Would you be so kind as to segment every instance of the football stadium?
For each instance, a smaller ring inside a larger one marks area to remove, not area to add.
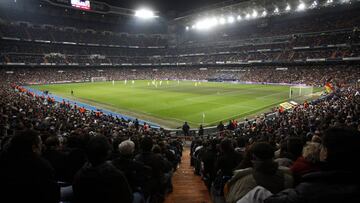
[[[206,0],[201,1],[179,0],[0,0],[0,202],[90,203],[317,203],[360,202],[360,169],[354,161],[360,149],[360,0]]]

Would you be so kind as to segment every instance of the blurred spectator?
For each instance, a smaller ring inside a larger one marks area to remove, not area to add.
[[[131,189],[123,173],[110,163],[106,161],[110,154],[111,150],[111,146],[106,137],[100,136],[96,136],[90,140],[87,146],[87,155],[89,162],[84,165],[82,169],[79,170],[74,180],[73,189],[75,202],[83,203],[88,202],[107,202],[111,203],[120,202],[131,203],[133,198]]]
[[[360,202],[359,179],[358,173],[359,167],[353,163],[353,159],[352,154],[359,154],[359,149],[360,137],[359,132],[353,130],[338,128],[331,128],[324,133],[323,140],[320,152],[320,160],[323,164],[320,171],[306,174],[302,179],[301,183],[296,188],[285,190],[269,198],[264,202],[269,203],[275,202],[279,203],[286,202],[315,202],[320,203],[339,202],[343,201],[348,202]]]

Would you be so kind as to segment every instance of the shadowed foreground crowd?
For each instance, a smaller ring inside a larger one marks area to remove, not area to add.
[[[182,152],[182,142],[175,138],[171,138],[163,129],[152,129],[148,125],[140,126],[137,120],[133,121],[128,121],[88,111],[82,112],[65,103],[58,103],[43,97],[38,97],[17,86],[4,84],[1,88],[0,111],[1,134],[0,177],[0,196],[1,202],[59,202],[59,200],[77,202],[144,202],[162,202],[166,194],[172,191],[171,177],[180,161]]]

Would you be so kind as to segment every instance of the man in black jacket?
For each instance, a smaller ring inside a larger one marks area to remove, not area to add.
[[[322,171],[310,173],[302,177],[301,183],[296,188],[283,191],[266,199],[264,203],[315,203],[350,202],[360,202],[360,186],[359,164],[355,163],[354,155],[360,154],[360,137],[359,132],[353,130],[337,128],[333,128],[325,132],[322,141],[322,146],[320,154],[320,160],[323,162]]]
[[[60,189],[55,180],[55,173],[50,163],[41,157],[42,142],[38,132],[31,130],[27,130],[23,131],[17,132],[15,136],[11,138],[9,145],[7,145],[5,151],[2,152],[0,159],[0,202],[4,203],[11,202],[26,202],[49,203],[57,203],[60,199]]]
[[[75,202],[78,203],[97,203],[101,202],[114,203],[120,202],[127,203],[131,203],[133,198],[132,192],[128,183],[123,173],[110,163],[106,161],[110,154],[111,150],[111,146],[106,137],[102,136],[96,136],[91,139],[88,144],[87,149],[88,162],[78,172],[75,177],[73,187]]]
[[[184,136],[189,136],[190,134],[190,127],[186,121],[182,127],[182,131],[183,129]]]

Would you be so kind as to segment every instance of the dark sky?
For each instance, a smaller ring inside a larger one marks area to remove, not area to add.
[[[167,16],[177,17],[183,13],[186,12],[196,9],[211,5],[217,3],[227,1],[225,0],[99,0],[97,1],[105,2],[110,3],[108,4],[126,8],[135,9],[142,6],[146,6],[152,8],[152,9],[160,12],[160,15]]]

